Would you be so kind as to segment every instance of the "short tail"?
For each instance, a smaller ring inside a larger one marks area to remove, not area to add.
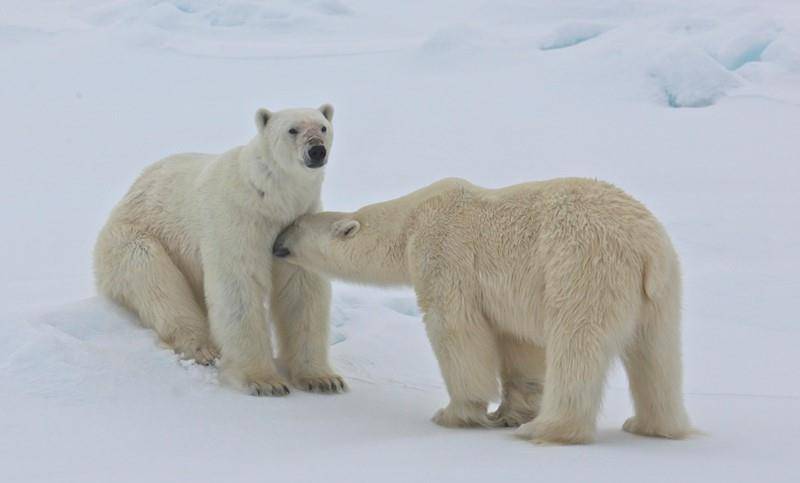
[[[657,249],[652,251],[650,255],[645,259],[643,270],[643,290],[648,299],[655,302],[666,296],[671,291],[676,289],[680,290],[680,266],[677,254],[668,239],[663,239]]]

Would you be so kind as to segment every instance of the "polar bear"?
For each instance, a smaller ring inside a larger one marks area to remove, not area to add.
[[[327,104],[318,109],[258,110],[255,116],[257,135],[247,144],[218,155],[200,154],[181,154],[168,157],[147,168],[116,207],[98,237],[94,253],[94,265],[98,291],[136,312],[144,325],[155,330],[162,341],[186,357],[207,365],[221,352],[220,369],[221,380],[257,395],[286,395],[289,391],[287,381],[280,375],[273,360],[269,318],[274,322],[281,360],[285,363],[290,382],[299,388],[317,392],[340,392],[346,389],[343,379],[330,368],[328,356],[330,285],[326,279],[290,264],[275,262],[265,246],[271,246],[277,234],[301,214],[319,212],[321,183],[333,138],[332,120],[333,108]]]
[[[332,277],[361,283],[412,285],[451,400],[433,419],[442,426],[520,426],[519,436],[545,443],[587,443],[593,439],[606,374],[614,356],[621,355],[629,378],[636,414],[624,424],[624,430],[643,435],[682,439],[691,431],[682,399],[680,324],[681,279],[677,255],[661,225],[643,205],[609,183],[584,179],[559,179],[517,185],[500,189],[485,189],[458,179],[447,179],[397,199],[367,206],[353,213],[325,212],[302,216],[275,240],[273,255],[301,267]],[[502,383],[502,401],[497,411],[487,415],[487,403],[496,399],[498,376]]]

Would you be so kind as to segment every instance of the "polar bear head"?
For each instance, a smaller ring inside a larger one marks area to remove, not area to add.
[[[333,138],[332,118],[334,110],[330,104],[325,104],[317,109],[309,108],[290,109],[274,112],[263,108],[256,111],[255,122],[258,132],[257,138],[260,149],[270,161],[276,163],[278,167],[287,170],[315,170],[324,166],[327,162]]]
[[[360,228],[360,223],[356,220],[344,213],[334,212],[323,212],[301,216],[280,234],[273,245],[273,254],[280,258],[289,258],[291,254],[291,261],[298,264],[316,266],[321,265],[324,259],[330,260],[332,252],[338,248],[345,249],[345,242],[354,237]],[[345,258],[345,253],[336,254],[336,258],[341,259]]]
[[[299,217],[276,238],[273,247],[273,254],[287,262],[327,276],[355,282],[382,285],[406,285],[410,283],[410,264],[413,257],[410,247],[419,246],[424,236],[415,232],[415,227],[438,224],[436,207],[449,198],[463,196],[464,190],[474,188],[468,181],[457,178],[446,178],[401,197],[365,206],[353,213],[337,212],[323,212],[306,214]]]
[[[405,285],[408,278],[402,232],[403,223],[384,210],[374,210],[370,206],[355,213],[325,212],[302,215],[279,235],[273,244],[273,255],[287,262],[330,277],[361,283],[384,285]]]

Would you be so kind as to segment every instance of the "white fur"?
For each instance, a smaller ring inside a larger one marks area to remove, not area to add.
[[[164,342],[186,357],[209,364],[221,349],[221,373],[223,380],[257,394],[280,395],[288,393],[287,381],[277,372],[273,359],[268,318],[274,320],[279,346],[279,354],[287,366],[291,382],[302,389],[339,392],[345,384],[329,367],[327,354],[330,282],[314,274],[284,263],[274,262],[268,250],[279,231],[301,214],[319,211],[324,169],[307,167],[307,151],[310,144],[323,144],[329,152],[332,141],[332,106],[326,105],[318,109],[293,109],[272,113],[262,108],[254,116],[258,132],[251,142],[220,155],[182,154],[169,157],[147,168],[114,210],[99,236],[95,250],[96,281],[99,291],[138,313],[143,325],[153,328]]]
[[[606,374],[614,357],[621,354],[628,372],[636,414],[623,425],[625,430],[640,434],[681,439],[690,431],[681,393],[680,301],[681,283],[678,258],[662,226],[645,207],[611,184],[585,179],[563,179],[523,184],[495,190],[480,188],[462,180],[447,179],[396,200],[370,205],[354,213],[323,212],[304,216],[280,235],[275,244],[288,250],[290,263],[331,276],[365,283],[413,285],[451,400],[433,419],[444,426],[521,426],[517,434],[537,442],[581,443],[593,440]],[[497,411],[487,416],[487,404],[498,396],[498,376],[502,383],[502,403]]]

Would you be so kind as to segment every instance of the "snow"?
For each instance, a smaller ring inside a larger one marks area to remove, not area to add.
[[[559,49],[573,46],[594,38],[605,32],[609,27],[602,24],[591,23],[587,22],[568,22],[558,27],[541,41],[541,50]]]
[[[0,481],[301,481],[489,481],[798,481],[800,445],[800,320],[798,313],[800,173],[800,6],[793,0],[591,0],[392,2],[357,0],[253,1],[241,0],[34,0],[2,3],[0,22],[0,121],[4,151],[0,191],[3,242],[0,261]],[[436,427],[428,418],[448,400],[411,292],[335,284],[331,357],[352,388],[345,396],[320,396],[297,391],[282,399],[249,397],[218,385],[216,370],[180,361],[126,312],[94,296],[90,247],[108,212],[144,166],[168,154],[186,151],[220,152],[251,138],[254,109],[317,105],[329,100],[336,106],[336,137],[323,194],[328,209],[345,210],[403,194],[444,176],[461,176],[488,187],[562,176],[598,177],[616,183],[647,204],[666,225],[682,258],[685,275],[684,336],[687,405],[695,425],[705,433],[684,441],[647,440],[619,430],[631,410],[624,374],[618,368],[611,374],[596,444],[582,447],[541,447],[517,440],[506,430],[453,430]]]
[[[652,75],[661,86],[667,98],[668,105],[672,107],[704,107],[713,104],[729,90],[736,88],[740,85],[739,78],[705,52],[695,48],[678,48],[663,55],[653,68]]]

